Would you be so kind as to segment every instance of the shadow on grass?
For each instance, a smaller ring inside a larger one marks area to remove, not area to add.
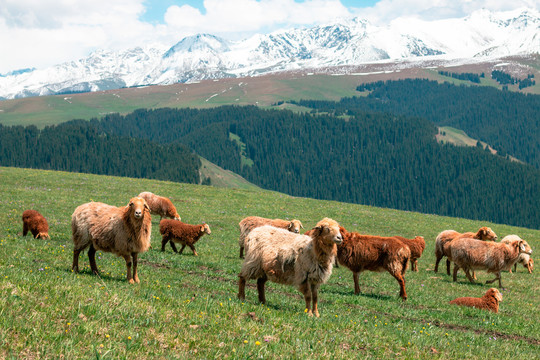
[[[70,269],[65,270],[67,273],[71,273],[75,275],[81,275],[90,276],[100,280],[114,281],[120,283],[127,282],[126,277],[114,277],[101,272],[100,273],[99,275],[94,274],[90,269],[85,269],[79,270],[79,272],[78,273],[74,272]]]

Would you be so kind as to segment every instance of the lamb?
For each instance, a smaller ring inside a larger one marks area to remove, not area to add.
[[[460,267],[464,270],[467,277],[472,284],[474,280],[468,271],[478,269],[485,270],[489,273],[496,273],[496,278],[492,280],[486,281],[486,283],[492,283],[497,280],[499,281],[499,288],[503,288],[501,280],[501,271],[510,269],[517,261],[521,253],[526,253],[530,254],[533,251],[528,251],[525,246],[523,240],[512,240],[509,244],[503,243],[488,242],[470,238],[461,238],[453,240],[451,244],[449,257],[455,264],[453,275],[453,281],[457,281],[457,273]]]
[[[411,266],[412,271],[418,272],[418,258],[420,258],[425,248],[425,239],[421,236],[417,236],[413,239],[409,239],[399,236],[393,236],[396,238],[406,244],[409,248],[411,252],[410,260]]]
[[[35,239],[51,239],[48,233],[49,229],[48,223],[46,219],[39,212],[35,210],[25,210],[22,215],[23,227],[23,236],[27,235],[28,231],[30,231]]]
[[[504,298],[497,288],[490,288],[481,298],[469,297],[464,297],[456,298],[448,303],[463,306],[467,306],[491,311],[498,314],[499,303]]]
[[[275,227],[285,229],[289,231],[294,233],[299,234],[301,228],[303,229],[302,223],[298,220],[294,219],[289,221],[280,219],[269,219],[256,216],[250,216],[245,218],[239,223],[240,231],[239,243],[240,249],[239,257],[242,258],[244,257],[244,251],[246,239],[247,235],[254,229],[261,226],[265,225],[269,225]]]
[[[481,227],[476,234],[472,232],[466,232],[462,234],[453,230],[446,230],[440,233],[439,234],[436,239],[435,248],[436,261],[434,271],[438,273],[438,266],[440,261],[444,256],[448,256],[450,252],[449,245],[452,240],[459,238],[473,238],[482,240],[487,241],[494,241],[497,239],[497,235],[495,233],[491,228],[487,227]],[[447,274],[450,275],[450,260],[447,259],[446,263],[447,267]]]
[[[98,276],[99,272],[95,260],[96,250],[113,253],[125,259],[127,268],[127,279],[130,284],[139,283],[137,271],[138,254],[147,251],[150,246],[151,226],[151,217],[149,208],[144,199],[140,197],[133,197],[125,207],[117,207],[98,202],[92,202],[80,205],[75,210],[72,216],[72,234],[74,245],[74,252],[72,268],[74,272],[79,272],[78,261],[80,252],[87,248],[89,260],[92,272]],[[131,271],[133,265],[133,276]]]
[[[520,263],[527,269],[529,273],[532,273],[533,267],[533,261],[529,254],[532,253],[532,249],[531,249],[529,244],[524,240],[523,241],[526,249],[528,253],[521,253],[517,261],[514,265],[514,271],[517,271],[517,264]],[[502,243],[504,243],[508,244],[516,240],[523,240],[517,235],[508,235],[501,240]],[[511,268],[510,270],[509,269],[510,273],[512,272]]]
[[[170,199],[160,196],[154,194],[150,192],[142,192],[137,196],[144,199],[148,205],[150,209],[151,214],[160,215],[160,221],[164,217],[177,220],[181,220],[180,216],[177,211],[175,207],[172,203]]]
[[[208,224],[192,225],[181,222],[177,220],[164,219],[160,221],[160,232],[162,235],[162,245],[161,252],[165,251],[165,245],[169,242],[174,252],[178,254],[174,241],[183,245],[179,252],[181,255],[186,245],[189,246],[195,256],[199,256],[196,251],[194,245],[204,234],[212,234]]]
[[[368,235],[363,235],[353,232],[349,232],[341,226],[340,230],[344,240],[337,248],[337,257],[340,264],[348,268],[353,272],[354,286],[354,291],[357,296],[360,292],[358,277],[359,273],[365,270],[374,271],[387,271],[398,281],[400,288],[400,296],[404,302],[407,298],[404,274],[407,268],[408,261],[411,257],[411,251],[409,247],[395,237],[383,237]]]
[[[246,280],[257,279],[258,298],[261,303],[266,303],[265,292],[265,283],[269,280],[273,282],[295,286],[304,296],[307,315],[320,317],[318,309],[318,288],[330,278],[336,253],[336,244],[341,243],[342,239],[339,229],[339,224],[334,220],[325,218],[318,222],[310,236],[292,233],[287,230],[266,225],[251,230],[245,241],[251,245],[239,273],[239,285],[238,298],[244,301]]]

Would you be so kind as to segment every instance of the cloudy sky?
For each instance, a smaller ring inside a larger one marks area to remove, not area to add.
[[[141,45],[156,43],[171,46],[186,36],[198,33],[210,33],[233,40],[245,38],[257,32],[266,33],[284,28],[309,26],[330,21],[337,18],[358,16],[367,19],[376,24],[382,25],[398,17],[416,17],[428,20],[466,16],[475,10],[483,8],[494,11],[506,11],[524,7],[540,9],[540,0],[336,0],[125,0],[0,0],[0,75],[14,70],[32,67],[41,68],[67,61],[83,58],[96,49],[119,50]]]

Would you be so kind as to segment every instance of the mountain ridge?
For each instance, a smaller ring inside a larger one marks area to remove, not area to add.
[[[521,9],[518,11],[495,13],[484,10],[477,11],[465,18],[434,21],[425,21],[414,19],[397,19],[385,26],[376,26],[361,18],[346,19],[313,27],[283,30],[264,35],[258,34],[242,41],[230,41],[211,34],[198,34],[182,39],[171,47],[152,45],[139,46],[125,51],[96,50],[86,58],[57,65],[48,68],[21,72],[14,71],[0,77],[0,98],[9,99],[30,96],[37,96],[73,92],[97,91],[125,87],[151,85],[165,85],[179,82],[186,83],[219,78],[252,76],[289,70],[356,65],[365,63],[406,60],[460,60],[464,62],[473,62],[508,56],[538,53],[540,48],[540,13],[535,9]]]

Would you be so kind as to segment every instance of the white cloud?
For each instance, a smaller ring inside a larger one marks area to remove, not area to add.
[[[330,21],[336,18],[356,15],[381,24],[401,16],[413,16],[429,19],[464,16],[475,10],[483,7],[490,10],[509,10],[521,7],[540,8],[540,0],[381,0],[370,8],[359,9],[347,8],[338,0],[204,0],[204,12],[188,5],[169,7],[164,16],[165,24],[153,24],[140,20],[148,0],[0,0],[0,43],[2,47],[0,59],[0,74],[13,70],[29,67],[40,68],[85,57],[93,50],[100,49],[116,50],[158,42],[171,45],[188,35],[199,33],[210,33],[230,38],[246,37],[255,32],[266,32],[284,28],[304,26]]]

